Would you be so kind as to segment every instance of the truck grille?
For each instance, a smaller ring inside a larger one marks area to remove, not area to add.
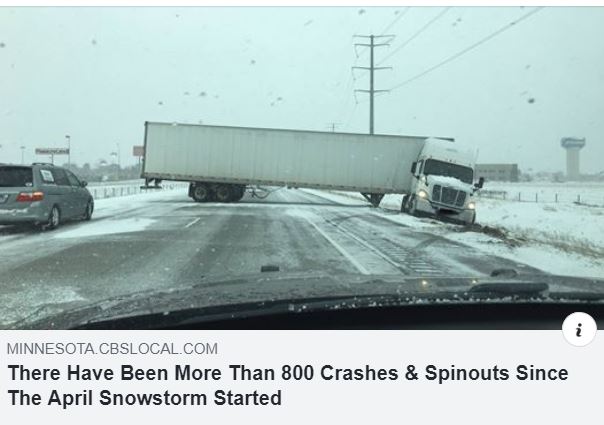
[[[466,193],[452,188],[447,187],[443,187],[440,185],[434,185],[433,190],[432,197],[432,201],[444,204],[458,207],[462,207],[464,205],[466,197]]]

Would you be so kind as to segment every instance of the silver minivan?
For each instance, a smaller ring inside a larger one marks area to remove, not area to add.
[[[93,197],[86,188],[87,182],[79,180],[71,171],[51,164],[35,163],[31,165],[22,165],[0,164],[0,225],[27,224],[33,224],[46,229],[55,229],[65,220],[79,219],[90,220],[94,209]]]

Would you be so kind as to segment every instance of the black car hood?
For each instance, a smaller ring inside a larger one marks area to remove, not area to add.
[[[489,293],[490,288],[504,288],[510,293],[497,293],[495,298],[505,302],[512,302],[515,289],[538,288],[544,289],[539,295],[556,294],[556,299],[585,300],[599,301],[604,299],[604,280],[548,275],[497,276],[481,278],[413,277],[347,274],[307,273],[260,273],[229,279],[204,280],[198,284],[168,290],[139,292],[111,298],[65,311],[55,315],[42,317],[41,313],[32,315],[17,324],[16,328],[33,329],[66,329],[93,322],[146,314],[169,313],[181,310],[226,307],[235,312],[238,305],[255,303],[300,302],[311,300],[329,300],[378,297],[398,297],[399,303],[414,303],[435,301],[444,302],[469,302],[468,294]],[[477,301],[484,302],[489,298],[477,297]],[[473,290],[487,288],[486,292]]]

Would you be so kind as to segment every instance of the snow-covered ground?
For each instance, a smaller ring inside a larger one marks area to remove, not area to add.
[[[573,203],[577,202],[592,205],[604,206],[604,182],[566,182],[562,183],[546,182],[519,182],[515,183],[507,182],[486,182],[483,191],[486,197],[490,191],[501,192],[506,192],[505,199],[512,201],[550,203]],[[497,197],[501,196],[496,194]]]
[[[101,199],[110,198],[133,195],[143,193],[147,193],[155,191],[157,189],[141,189],[141,187],[144,183],[144,180],[139,180],[119,181],[108,183],[104,183],[90,184],[88,188],[94,199]],[[170,190],[184,188],[188,186],[188,183],[178,182],[163,182],[162,185],[163,190]]]
[[[489,253],[525,263],[551,273],[565,275],[604,278],[604,207],[593,207],[568,203],[534,203],[481,198],[477,200],[477,225],[469,227],[442,223],[429,218],[416,218],[405,214],[387,215],[389,219],[400,223],[440,234],[452,240],[467,244]],[[364,200],[363,196],[358,193],[309,191],[336,200],[351,199]],[[380,206],[385,209],[400,211],[401,195],[386,195]]]

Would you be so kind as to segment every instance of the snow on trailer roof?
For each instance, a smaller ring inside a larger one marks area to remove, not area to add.
[[[190,126],[197,127],[220,128],[234,129],[251,130],[276,131],[286,131],[291,132],[336,135],[353,135],[358,136],[385,137],[389,138],[396,137],[401,137],[422,139],[426,140],[431,139],[445,140],[454,143],[455,139],[451,137],[425,136],[394,134],[375,134],[371,135],[367,133],[337,132],[312,130],[293,129],[281,128],[252,127],[246,126],[209,125],[204,124],[182,123],[174,122],[170,123],[166,122],[146,121],[144,125],[150,124],[172,126]]]

